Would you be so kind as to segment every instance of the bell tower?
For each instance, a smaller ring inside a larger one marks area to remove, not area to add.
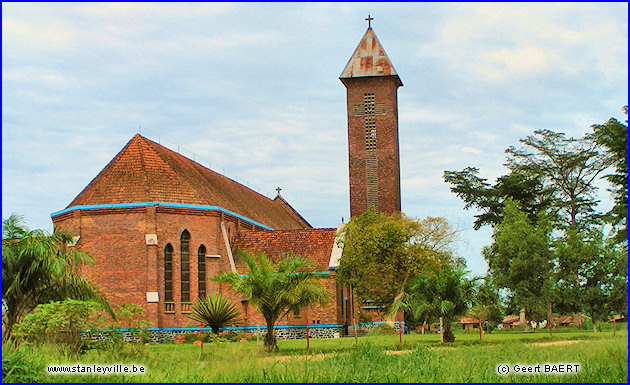
[[[348,130],[350,195],[350,211],[351,217],[360,215],[373,205],[379,213],[388,214],[401,211],[400,174],[398,130],[397,90],[403,84],[371,27],[372,18],[368,16],[368,28],[339,78],[347,90],[347,108]]]

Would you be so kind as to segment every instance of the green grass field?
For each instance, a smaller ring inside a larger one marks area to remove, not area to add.
[[[270,355],[258,350],[256,341],[224,344],[204,344],[204,353],[200,354],[200,346],[190,344],[168,344],[141,346],[127,346],[123,351],[113,352],[92,351],[80,356],[74,356],[52,347],[20,347],[19,354],[3,347],[3,381],[74,382],[627,382],[627,332],[624,326],[614,338],[610,330],[598,333],[583,330],[567,329],[554,333],[554,338],[550,339],[547,332],[526,333],[518,332],[496,332],[484,335],[481,343],[477,333],[456,333],[456,343],[443,345],[436,334],[418,334],[404,335],[400,346],[398,335],[362,336],[357,347],[353,338],[311,340],[311,349],[306,351],[306,340],[279,341],[280,352]],[[114,363],[143,365],[148,373],[141,375],[47,375],[44,368],[49,364],[78,364],[106,364]],[[580,364],[578,374],[513,374],[513,365],[546,364]],[[509,375],[497,375],[498,364],[508,364],[511,370]],[[5,368],[16,367],[11,373],[5,373]]]

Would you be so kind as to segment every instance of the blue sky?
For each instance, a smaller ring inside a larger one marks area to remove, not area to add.
[[[345,90],[338,77],[365,31],[368,12],[376,19],[371,24],[404,84],[399,90],[399,125],[403,211],[413,217],[442,216],[461,231],[457,249],[472,271],[480,275],[487,269],[479,250],[490,242],[491,229],[471,230],[476,211],[464,211],[462,202],[442,179],[443,172],[476,165],[490,182],[504,173],[505,149],[538,129],[550,129],[578,137],[611,117],[625,120],[620,108],[628,103],[628,3],[489,4],[425,3],[199,3],[182,4],[118,3],[34,4],[2,3],[2,217],[14,212],[23,214],[31,228],[52,229],[51,213],[65,208],[139,130],[145,135],[272,198],[279,185],[285,198],[315,227],[333,227],[349,215],[346,106]],[[601,211],[611,206],[604,181],[600,182]]]

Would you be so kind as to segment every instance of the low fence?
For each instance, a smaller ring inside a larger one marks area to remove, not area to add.
[[[137,342],[141,341],[141,333],[145,331],[149,333],[151,342],[161,342],[173,340],[176,335],[200,331],[200,327],[171,327],[169,328],[125,329],[103,330],[98,330],[81,332],[83,338],[89,340],[104,340],[109,339],[112,332],[117,333],[121,333],[123,340],[127,342]],[[337,338],[352,335],[352,331],[353,325],[323,324],[318,324],[314,325],[309,325],[309,337],[314,339],[327,338]],[[279,325],[274,327],[274,331],[277,339],[302,339],[306,338],[306,325]],[[261,338],[265,336],[267,332],[266,325],[256,326],[224,327],[220,329],[223,333],[231,331],[245,333],[250,333],[254,335],[260,334]],[[372,323],[361,323],[358,329],[364,334],[373,328],[385,322],[376,322]],[[203,331],[208,333],[212,329],[208,327],[204,327]],[[395,330],[399,331],[399,324],[397,321],[394,326]]]

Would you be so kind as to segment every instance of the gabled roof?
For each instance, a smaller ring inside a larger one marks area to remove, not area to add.
[[[140,135],[136,134],[114,158],[68,206],[115,204],[143,202],[155,202],[210,206],[218,206],[276,229],[298,229],[311,227],[287,202],[282,203],[268,198],[171,150]]]
[[[286,254],[290,254],[302,256],[315,263],[313,267],[314,271],[327,271],[336,237],[335,237],[337,229],[333,228],[321,228],[319,229],[285,230],[265,231],[242,231],[236,239],[233,245],[234,250],[242,250],[253,254],[264,253],[274,261]],[[240,258],[236,252],[235,260],[239,273],[244,274],[246,270],[243,258]]]
[[[360,77],[381,76],[395,76],[400,86],[403,85],[385,51],[378,40],[372,28],[368,28],[347,64],[339,79],[344,79]]]

